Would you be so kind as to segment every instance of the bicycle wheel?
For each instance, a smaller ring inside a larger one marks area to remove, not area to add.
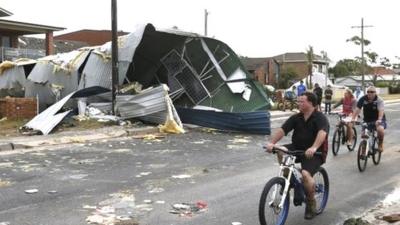
[[[349,151],[353,151],[355,148],[357,141],[357,133],[355,127],[352,127],[353,131],[353,135],[352,144],[351,146],[347,146],[347,147]]]
[[[281,201],[285,184],[284,178],[280,177],[274,177],[266,184],[261,195],[259,206],[259,217],[260,225],[283,225],[286,220],[288,215],[290,202],[289,203],[290,197],[290,193],[288,190],[287,195],[282,208],[279,208],[279,204]]]
[[[277,106],[278,110],[285,111],[285,106],[283,102],[279,102]]]
[[[368,158],[367,147],[367,142],[366,140],[362,140],[360,143],[357,156],[357,162],[359,171],[362,172],[365,170],[367,163]]]
[[[329,194],[329,179],[328,175],[326,171],[323,167],[320,167],[318,171],[315,173],[313,177],[315,181],[315,194],[317,214],[321,214],[326,206],[328,200]]]
[[[373,163],[376,165],[378,165],[380,161],[381,157],[381,153],[378,149],[377,145],[378,145],[377,141],[379,140],[375,137],[373,143],[372,149],[373,153],[372,155]]]
[[[332,151],[333,155],[337,156],[340,147],[341,141],[341,135],[340,128],[336,128],[336,129],[333,136],[332,143]]]

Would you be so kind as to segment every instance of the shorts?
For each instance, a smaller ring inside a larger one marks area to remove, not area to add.
[[[312,177],[319,169],[323,163],[323,161],[322,156],[318,156],[314,155],[313,157],[309,159],[304,156],[300,156],[296,158],[296,163],[301,163],[302,170],[305,170],[311,174]],[[290,150],[294,150],[294,148],[292,144],[287,144],[289,145],[284,145],[290,152]]]
[[[387,123],[385,119],[381,121],[381,124],[385,130],[387,127]],[[376,129],[376,128],[375,124],[369,124],[368,126],[368,130],[370,130],[370,131],[374,129]]]

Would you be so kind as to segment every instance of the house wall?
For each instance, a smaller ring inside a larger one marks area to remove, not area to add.
[[[279,72],[274,70],[276,70],[275,62],[274,64],[273,60],[268,60],[261,65],[262,66],[257,67],[254,73],[256,80],[265,85],[266,84],[272,85],[276,84],[276,73],[278,73]]]

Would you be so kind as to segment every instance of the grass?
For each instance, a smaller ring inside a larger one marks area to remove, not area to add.
[[[381,97],[385,100],[393,100],[400,99],[400,93],[398,94],[393,94],[381,95]]]
[[[18,136],[19,134],[19,133],[18,129],[29,121],[30,120],[24,119],[1,119],[0,122],[0,128],[1,126],[0,132],[0,136],[4,137],[13,136]]]

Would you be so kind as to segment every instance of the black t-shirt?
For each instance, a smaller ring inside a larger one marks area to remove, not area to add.
[[[366,122],[374,122],[379,119],[378,118],[379,109],[383,110],[384,106],[384,101],[376,95],[372,102],[368,101],[368,98],[366,94],[365,96],[361,97],[357,103],[357,107],[360,109],[363,109],[363,120]],[[385,120],[385,114],[384,114],[382,119]]]
[[[306,150],[312,146],[317,136],[317,134],[320,130],[324,130],[328,135],[329,131],[329,123],[327,119],[323,113],[318,111],[314,111],[307,121],[305,121],[303,113],[298,113],[290,117],[281,127],[284,131],[286,135],[293,130],[292,140],[292,144],[295,150]],[[324,153],[323,145],[321,145],[317,150]]]

